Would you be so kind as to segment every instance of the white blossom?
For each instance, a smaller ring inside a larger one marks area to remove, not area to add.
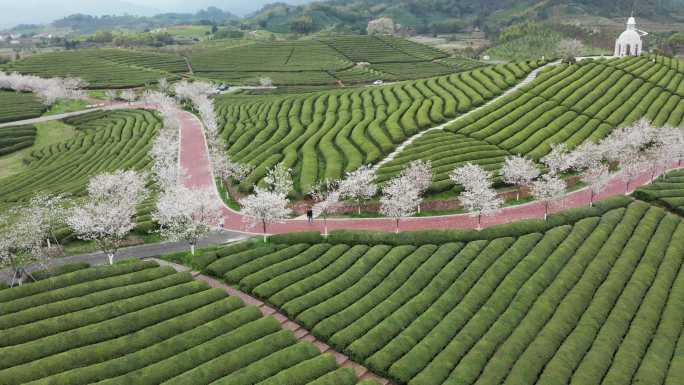
[[[113,259],[122,242],[135,225],[133,218],[136,213],[136,206],[146,199],[148,192],[145,186],[145,179],[143,175],[135,171],[118,171],[110,174],[106,173],[93,177],[90,181],[87,189],[88,195],[84,203],[73,208],[66,219],[67,224],[73,229],[79,239],[95,241],[98,246],[108,257],[109,263],[113,263]]]
[[[561,198],[564,194],[567,187],[565,181],[556,175],[550,174],[545,174],[540,178],[532,183],[532,195],[537,199],[543,202],[545,207],[545,214],[544,218],[546,219],[548,215],[548,211],[550,203]]]
[[[359,215],[361,211],[361,203],[365,200],[372,198],[377,192],[377,186],[375,182],[376,176],[375,171],[370,167],[367,164],[352,172],[348,172],[344,180],[340,181],[339,186],[339,191],[343,199],[349,199],[354,200],[357,204]]]
[[[569,152],[565,143],[551,144],[551,152],[550,152],[540,160],[548,167],[550,175],[558,175],[574,167],[575,159],[574,154]]]
[[[413,215],[416,211],[422,200],[421,195],[416,186],[406,175],[399,176],[389,181],[382,189],[383,195],[380,200],[380,212],[383,216],[394,218],[396,222],[396,232],[399,232],[399,219]]]
[[[581,176],[583,182],[587,183],[591,192],[590,201],[590,205],[593,205],[594,199],[603,190],[613,177],[613,175],[610,171],[609,166],[603,163],[597,163],[585,169]]]
[[[503,199],[499,197],[496,191],[492,188],[491,173],[478,166],[469,163],[454,170],[451,175],[453,181],[464,186],[464,190],[459,197],[460,200],[465,210],[472,215],[478,217],[478,229],[481,229],[481,218],[498,212],[503,203]]]
[[[269,190],[273,192],[281,195],[288,196],[293,188],[293,181],[291,175],[291,170],[287,168],[281,163],[269,170],[264,180]]]
[[[20,92],[34,92],[41,98],[46,105],[52,105],[59,99],[83,99],[86,95],[80,90],[88,84],[79,78],[62,78],[58,77],[46,79],[31,75],[23,75],[16,73],[7,74],[0,71],[0,89],[8,89]]]
[[[481,186],[483,180],[489,180],[491,176],[490,173],[483,169],[481,166],[470,163],[466,163],[465,165],[454,169],[450,175],[450,178],[455,184],[463,186],[465,190],[471,189],[471,190]]]
[[[327,218],[331,215],[336,212],[341,208],[342,204],[340,200],[340,195],[339,191],[334,190],[326,193],[324,197],[313,206],[312,210],[315,217],[323,217],[324,221],[324,234],[326,237],[328,233],[327,222]]]
[[[2,217],[0,217],[0,268],[9,268],[12,274],[11,281],[12,287],[15,283],[22,284],[25,276],[32,277],[27,269],[31,265],[36,263],[45,265],[47,254],[42,246],[45,235],[43,232],[37,217],[26,212],[26,208],[12,209]]]
[[[129,103],[131,103],[137,100],[137,95],[135,91],[130,89],[125,89],[127,90],[122,90],[119,95],[120,99],[121,99]]]
[[[158,80],[157,87],[159,91],[160,92],[166,94],[171,90],[171,87],[167,79],[168,78],[161,78]]]
[[[273,87],[273,82],[271,78],[269,77],[263,77],[259,78],[259,85],[262,87]]]
[[[420,195],[422,195],[429,189],[432,184],[433,175],[431,161],[415,160],[410,163],[402,172],[399,176],[406,177],[406,180],[413,184],[413,185]],[[418,204],[418,211],[419,213],[421,208]]]
[[[516,200],[520,200],[520,189],[529,186],[533,180],[539,176],[540,172],[536,165],[533,161],[520,156],[506,157],[504,165],[501,170],[501,175],[505,183],[519,187],[517,188],[516,195]]]
[[[193,256],[195,253],[195,247],[200,239],[221,223],[223,219],[222,206],[213,189],[209,188],[199,189],[190,189],[179,184],[162,192],[157,202],[157,208],[152,218],[160,224],[160,233],[164,238],[174,241],[188,241]]]
[[[255,187],[254,194],[248,196],[238,201],[242,207],[242,213],[248,226],[252,228],[262,224],[262,226],[265,242],[267,238],[267,224],[279,223],[290,216],[292,211],[288,206],[287,196],[276,191],[271,191]]]
[[[115,90],[107,89],[109,90],[104,91],[105,99],[111,102],[117,100],[118,98],[118,92]]]
[[[67,213],[65,206],[65,198],[61,195],[50,195],[41,193],[33,197],[25,210],[24,215],[29,215],[33,217],[32,222],[36,224],[38,232],[43,235],[44,240],[47,244],[49,250],[51,247],[51,240],[59,242],[55,234],[56,230],[65,224]]]

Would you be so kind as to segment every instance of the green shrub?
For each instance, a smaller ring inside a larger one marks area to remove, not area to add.
[[[54,266],[43,270],[35,271],[31,273],[33,277],[37,280],[42,280],[48,278],[75,271],[84,269],[90,267],[90,264],[85,262],[77,262],[75,263],[71,263]]]

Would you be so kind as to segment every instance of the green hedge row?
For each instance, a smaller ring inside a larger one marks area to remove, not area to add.
[[[120,300],[131,301],[134,297],[191,281],[192,277],[188,274],[175,273],[167,268],[163,270],[167,275],[157,276],[141,275],[142,281],[138,283],[132,282],[124,277],[118,280],[119,286],[104,290],[52,302],[36,306],[31,306],[19,311],[0,316],[0,334],[5,333],[3,329],[7,329],[26,324],[34,323],[44,319],[51,318],[92,308],[99,309],[103,306]]]
[[[72,272],[90,267],[90,264],[85,262],[77,262],[75,263],[71,263],[54,266],[46,269],[35,271],[31,273],[33,277],[37,280],[41,280]]]
[[[151,261],[140,261],[142,262],[126,265],[118,265],[113,267],[107,266],[98,266],[73,272],[50,278],[28,285],[24,285],[14,288],[9,291],[0,293],[0,303],[3,303],[49,291],[89,281],[93,282],[103,278],[126,274],[133,272],[151,268],[158,267],[158,263]],[[0,309],[3,309],[2,313],[6,313],[4,309],[5,304],[2,304]]]

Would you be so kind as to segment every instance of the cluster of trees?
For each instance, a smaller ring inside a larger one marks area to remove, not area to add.
[[[31,75],[23,75],[16,73],[12,73],[8,74],[0,71],[0,89],[4,89],[13,90],[19,92],[32,92],[37,94],[46,105],[51,105],[60,99],[81,99],[85,97],[85,93],[81,89],[87,86],[86,82],[78,78],[43,78]]]
[[[110,43],[115,46],[120,47],[127,47],[146,46],[159,47],[174,44],[175,40],[173,36],[167,32],[152,32],[130,33],[113,33],[109,31],[98,31],[98,32],[88,37],[86,41],[94,43],[105,44]]]

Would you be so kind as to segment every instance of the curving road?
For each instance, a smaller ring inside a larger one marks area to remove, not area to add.
[[[179,117],[181,121],[180,160],[181,166],[187,171],[188,177],[186,185],[192,188],[216,188],[210,163],[202,122],[194,115],[185,111],[179,111]],[[409,218],[400,220],[400,230],[404,231],[433,229],[476,228],[478,219],[467,214]],[[486,227],[526,219],[539,219],[544,218],[545,205],[539,201],[504,208],[495,215],[482,218],[482,226]],[[362,219],[344,218],[342,219],[328,219],[327,224],[329,230],[349,229],[361,230],[395,231],[395,220],[388,218],[374,218]],[[638,187],[650,183],[652,175],[651,171],[646,171],[630,182],[629,191],[627,191],[626,182],[618,177],[614,178],[598,196],[596,200],[629,193]],[[311,224],[301,219],[290,219],[269,226],[268,233],[275,234],[302,231],[324,231],[324,222],[320,218]],[[587,187],[570,193],[549,208],[551,213],[573,208],[589,205],[591,192]],[[250,233],[257,233],[260,229],[252,229],[247,226],[246,218],[238,212],[232,210],[223,204],[225,230]],[[673,164],[670,168],[677,168],[679,165]],[[217,190],[216,199],[220,199]],[[659,174],[667,170],[659,170]]]

